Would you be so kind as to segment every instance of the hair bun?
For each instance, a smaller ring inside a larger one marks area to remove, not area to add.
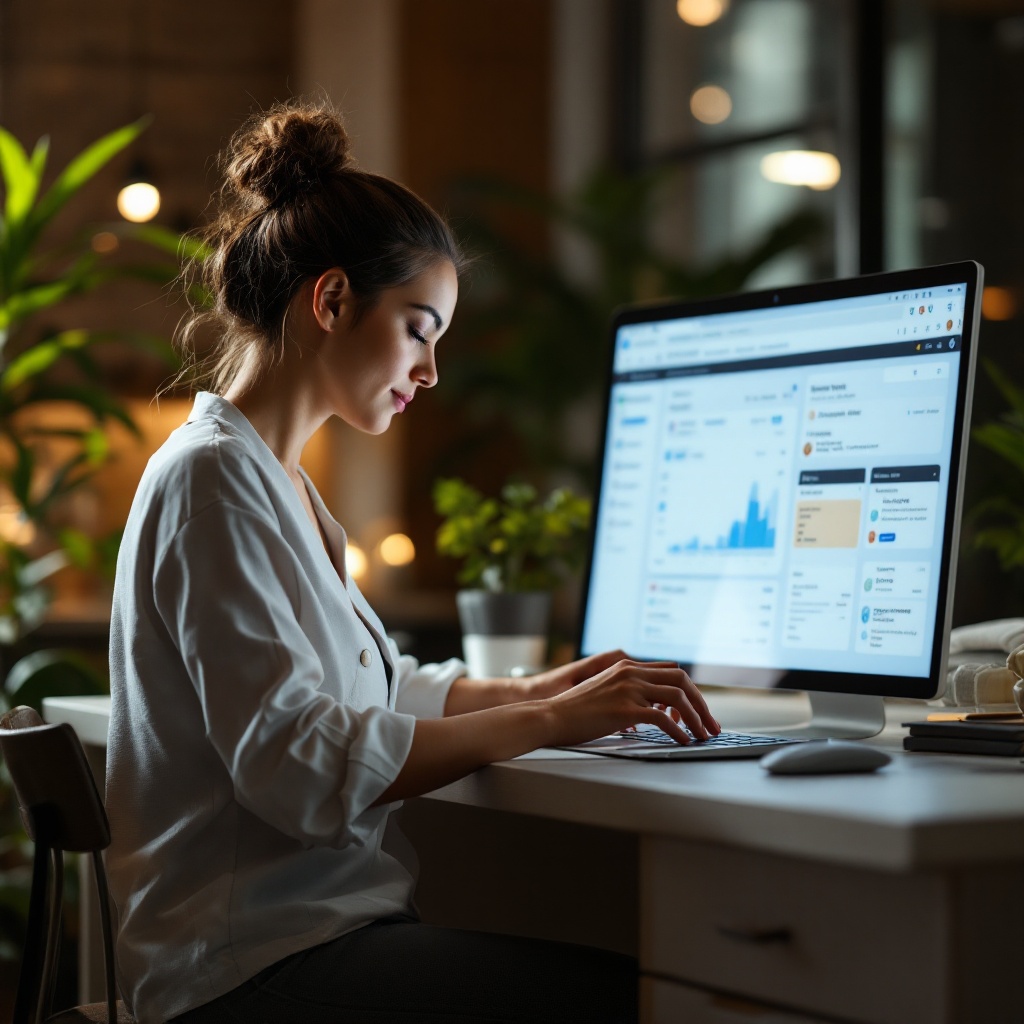
[[[339,174],[352,164],[349,140],[341,119],[328,105],[280,104],[248,121],[233,137],[226,153],[225,179],[227,185],[244,199],[268,205],[287,201]]]

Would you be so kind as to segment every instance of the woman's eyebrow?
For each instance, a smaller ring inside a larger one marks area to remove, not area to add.
[[[442,328],[443,321],[440,315],[436,309],[428,304],[410,303],[410,307],[426,312],[432,316],[435,322],[435,326],[438,331]]]

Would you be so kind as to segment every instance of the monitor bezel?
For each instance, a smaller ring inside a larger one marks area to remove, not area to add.
[[[948,514],[944,525],[936,609],[936,626],[928,676],[827,672],[822,670],[762,668],[713,664],[713,682],[729,679],[729,686],[780,689],[931,700],[944,689],[958,550],[953,541],[959,537],[980,316],[980,294],[984,268],[973,260],[927,267],[879,273],[696,300],[676,300],[626,306],[613,313],[608,341],[594,503],[583,582],[576,650],[579,657],[586,654],[583,646],[598,523],[598,505],[604,476],[617,331],[627,325],[842,299],[886,292],[932,289],[952,284],[966,283],[960,365],[956,396],[946,496]],[[680,663],[699,685],[702,681],[694,663]],[[630,656],[647,661],[642,652],[629,651]]]

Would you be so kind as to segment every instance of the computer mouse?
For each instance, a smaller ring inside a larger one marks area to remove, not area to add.
[[[864,772],[874,771],[891,762],[891,756],[878,748],[855,742],[832,740],[821,740],[793,744],[771,752],[760,759],[760,765],[772,774],[822,774]]]

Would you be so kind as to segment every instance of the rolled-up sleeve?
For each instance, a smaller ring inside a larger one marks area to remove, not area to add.
[[[389,638],[388,643],[395,666],[398,685],[395,706],[399,712],[413,715],[418,719],[440,718],[444,716],[445,705],[450,688],[457,679],[467,674],[466,664],[460,659],[452,658],[442,663],[421,664],[413,657],[401,654],[395,642]]]
[[[376,706],[357,711],[317,689],[332,666],[325,666],[300,626],[301,572],[294,554],[271,522],[256,514],[219,500],[190,518],[157,553],[154,577],[155,606],[179,652],[201,703],[207,736],[230,774],[236,799],[243,807],[307,847],[364,845],[387,813],[387,806],[371,807],[397,776],[412,745],[415,717]]]

